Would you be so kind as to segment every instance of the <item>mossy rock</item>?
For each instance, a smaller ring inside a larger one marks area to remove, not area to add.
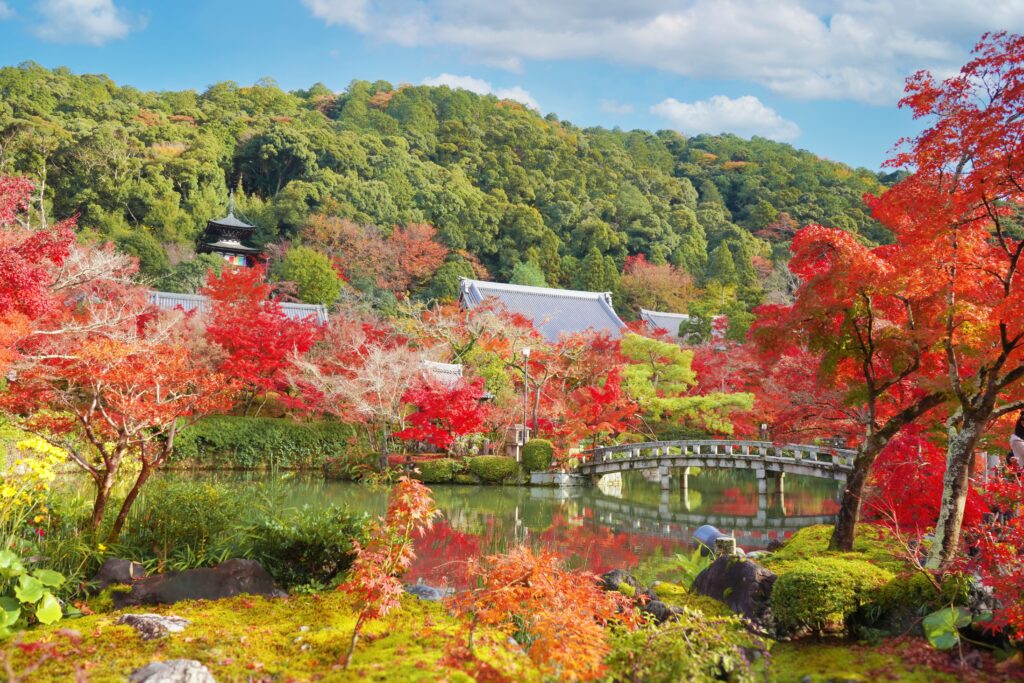
[[[792,560],[778,577],[772,589],[771,601],[777,630],[785,635],[804,635],[810,633],[844,633],[850,619],[871,602],[876,592],[895,577],[890,571],[864,560],[825,556],[809,560]]]
[[[684,586],[670,582],[660,582],[652,588],[660,600],[673,607],[683,607],[698,610],[710,616],[721,617],[734,616],[732,610],[725,604],[708,596],[700,595],[691,591]]]
[[[453,480],[455,475],[461,468],[461,463],[449,458],[443,458],[441,459],[423,461],[416,464],[416,468],[418,472],[414,474],[414,478],[425,483],[430,484],[448,483]]]
[[[554,452],[554,446],[550,441],[542,439],[532,439],[523,447],[522,456],[522,465],[527,471],[534,472],[543,472],[548,470],[553,462]]]
[[[469,460],[469,471],[484,483],[493,484],[503,483],[517,475],[520,470],[519,464],[513,458],[502,456],[478,456]]]
[[[479,483],[476,477],[469,473],[462,472],[454,474],[453,483],[465,485],[476,485]]]

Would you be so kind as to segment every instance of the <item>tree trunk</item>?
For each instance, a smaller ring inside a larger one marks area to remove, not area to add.
[[[864,443],[854,460],[853,469],[848,476],[841,500],[836,523],[829,545],[829,550],[852,551],[854,543],[856,527],[859,521],[860,511],[863,493],[870,469],[881,449],[882,444],[878,444],[872,438]]]
[[[152,473],[153,469],[144,464],[132,488],[123,502],[113,525],[107,539],[107,543],[112,543],[117,540],[125,522],[129,511],[137,497],[142,487]]]
[[[98,536],[99,531],[115,479],[114,473],[108,469],[102,471],[100,478],[96,480],[97,488],[97,492],[90,522],[90,526],[93,536]]]
[[[990,413],[986,413],[986,417],[982,421],[976,414],[965,418],[959,431],[953,426],[949,426],[949,433],[943,491],[938,520],[935,531],[935,536],[926,565],[930,569],[939,569],[952,559],[958,547],[969,485],[969,465],[982,429]]]
[[[382,472],[386,471],[388,466],[388,439],[389,439],[387,423],[385,422],[382,426],[381,430],[380,453],[379,469]]]

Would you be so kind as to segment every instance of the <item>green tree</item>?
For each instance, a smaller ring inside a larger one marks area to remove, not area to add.
[[[511,284],[515,284],[542,287],[546,287],[547,283],[545,279],[544,274],[538,266],[530,261],[517,263],[512,270],[512,274],[509,280]]]
[[[699,394],[693,393],[699,381],[692,367],[693,351],[683,349],[674,343],[661,341],[634,334],[626,334],[621,343],[621,350],[628,363],[623,373],[623,389],[640,406],[648,423],[653,426],[683,423],[717,433],[731,434],[733,428],[728,415],[737,410],[750,410],[753,405],[753,395],[748,393],[715,393]]]
[[[306,246],[298,246],[290,249],[275,270],[276,279],[296,283],[299,296],[304,302],[329,305],[336,301],[341,292],[342,282],[326,256]]]

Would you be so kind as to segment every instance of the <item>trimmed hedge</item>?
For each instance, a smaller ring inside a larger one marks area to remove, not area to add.
[[[540,472],[547,471],[550,467],[553,460],[554,453],[554,449],[553,445],[550,441],[542,439],[530,439],[523,448],[522,455],[522,464],[528,471],[535,472]]]
[[[447,483],[452,481],[457,472],[461,471],[461,463],[451,459],[443,458],[445,459],[427,460],[416,463],[416,468],[419,471],[412,476],[422,482],[429,484]]]
[[[519,465],[513,458],[502,456],[477,456],[469,460],[469,471],[485,483],[501,483],[515,476],[519,471]]]
[[[350,458],[355,462],[361,461],[367,449],[360,441],[357,430],[353,425],[329,421],[298,422],[287,418],[275,418],[232,416],[214,416],[201,420],[177,434],[172,463],[179,465],[219,469],[261,469],[265,468],[310,469],[322,467],[329,459]]]

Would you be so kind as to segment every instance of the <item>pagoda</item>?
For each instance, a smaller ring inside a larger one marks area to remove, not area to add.
[[[220,255],[231,265],[244,267],[255,265],[256,259],[261,255],[261,249],[246,245],[247,241],[251,240],[255,230],[255,226],[250,225],[236,218],[233,213],[233,196],[229,200],[229,209],[226,217],[218,219],[209,220],[205,229],[199,239],[197,247],[197,253],[211,253]]]

